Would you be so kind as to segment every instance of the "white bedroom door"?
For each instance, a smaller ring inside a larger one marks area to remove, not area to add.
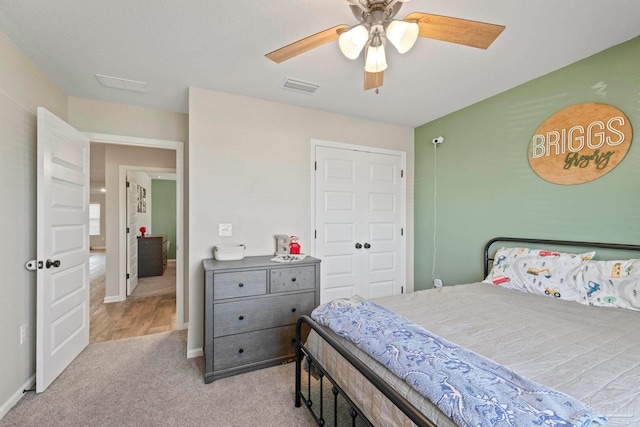
[[[44,108],[38,107],[37,114],[37,256],[36,383],[36,393],[43,392],[89,343],[89,139]]]
[[[126,195],[127,199],[126,204],[127,232],[127,252],[126,256],[127,262],[127,270],[126,297],[130,296],[137,286],[138,282],[138,219],[137,221],[138,197],[137,182],[133,174],[127,174],[127,188]]]
[[[315,255],[322,260],[321,269],[321,302],[358,295],[369,299],[401,293],[404,286],[404,201],[402,159],[399,155],[321,146],[315,146]]]

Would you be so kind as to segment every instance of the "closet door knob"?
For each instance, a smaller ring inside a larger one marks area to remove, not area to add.
[[[244,320],[244,316],[242,315],[241,315],[237,318],[240,320]]]
[[[294,277],[292,278],[291,279],[292,282],[296,282],[297,279]]]
[[[239,283],[238,285],[241,289],[244,285],[244,283]]]
[[[355,246],[356,249],[361,249],[362,247],[363,246],[359,243],[356,243]]]
[[[292,308],[291,310],[292,314],[294,312],[296,312],[296,308]]]
[[[365,243],[364,246],[365,249],[368,249],[372,246],[368,243]]]
[[[244,351],[241,347],[238,352],[241,353],[245,352]]]

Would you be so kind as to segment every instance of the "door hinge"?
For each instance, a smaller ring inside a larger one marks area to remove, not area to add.
[[[130,229],[128,226],[126,229],[126,233],[129,234],[130,233]]]
[[[317,170],[317,161],[314,161],[314,170],[318,171]]]
[[[317,239],[317,230],[318,229],[314,230],[314,238]]]
[[[401,294],[404,294],[404,286],[402,286],[401,289]]]
[[[127,272],[126,277],[127,280],[130,279],[130,274],[128,273]]]
[[[130,182],[127,181],[126,184],[126,188],[129,188],[130,186]]]
[[[404,176],[404,172],[405,171],[401,170],[401,178],[405,177]]]
[[[401,236],[405,235],[404,234],[404,230],[405,229],[401,228]]]

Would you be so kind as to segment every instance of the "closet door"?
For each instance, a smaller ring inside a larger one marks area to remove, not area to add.
[[[401,174],[402,159],[397,155],[315,146],[316,171],[315,188],[316,224],[315,255],[322,260],[321,269],[321,301],[325,302],[337,298],[345,298],[356,294],[368,298],[372,298],[396,294],[401,292],[404,263],[404,239],[401,233],[404,203],[402,191]]]
[[[363,153],[362,158],[359,162],[364,171],[362,190],[362,205],[359,209],[358,216],[361,222],[363,245],[360,255],[362,259],[361,278],[361,287],[362,297],[373,298],[399,294],[403,285],[401,281],[402,274],[401,265],[403,250],[404,238],[401,234],[402,224],[402,211],[401,160],[398,156],[370,153]]]

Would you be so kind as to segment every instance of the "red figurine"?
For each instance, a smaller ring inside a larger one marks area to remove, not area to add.
[[[296,236],[291,236],[290,247],[290,254],[300,254],[300,246],[298,242],[298,237]]]
[[[145,226],[143,226],[139,228],[141,235],[142,238],[146,237],[145,236],[145,234],[147,230]]]

